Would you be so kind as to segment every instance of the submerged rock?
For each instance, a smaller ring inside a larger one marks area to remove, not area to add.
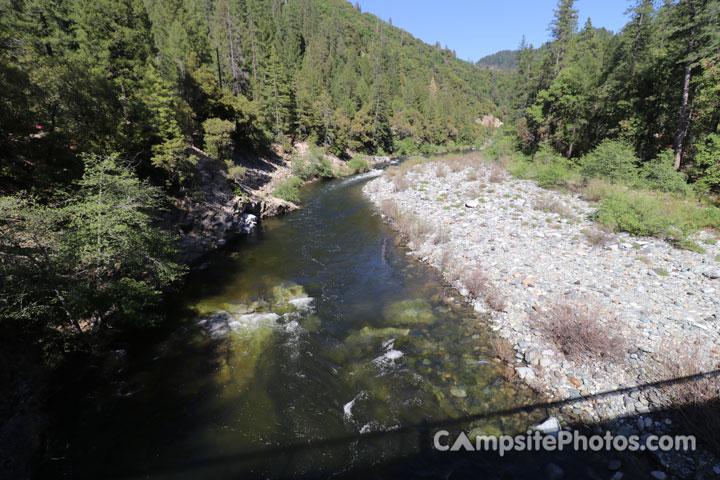
[[[197,321],[204,329],[208,336],[217,339],[225,338],[230,332],[230,327],[228,323],[229,314],[223,312],[216,312],[215,314]]]
[[[436,318],[432,311],[432,307],[428,301],[421,299],[411,299],[394,303],[385,309],[385,316],[391,323],[403,325],[422,324],[431,324],[435,322]]]
[[[351,333],[345,340],[346,343],[363,343],[370,342],[378,338],[382,338],[386,339],[391,337],[394,338],[408,335],[410,330],[409,329],[393,328],[392,327],[386,328],[374,328],[366,326],[360,330]]]
[[[467,397],[467,393],[464,389],[457,387],[452,387],[450,391],[451,395],[455,396],[453,397],[463,398]]]
[[[281,305],[288,304],[293,300],[308,297],[307,293],[301,285],[295,284],[284,284],[282,285],[278,285],[272,288],[271,294],[273,299],[272,303]]]

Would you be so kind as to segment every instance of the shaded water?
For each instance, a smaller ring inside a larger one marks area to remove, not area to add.
[[[451,300],[457,293],[443,285],[434,271],[409,257],[360,192],[369,175],[313,185],[305,189],[306,205],[301,211],[265,222],[261,232],[208,259],[208,268],[193,275],[173,308],[172,331],[148,342],[148,347],[132,353],[103,399],[97,399],[97,409],[74,425],[80,433],[57,469],[67,476],[150,478],[227,478],[353,475],[372,467],[379,476],[403,473],[434,475],[463,468],[515,472],[519,478],[548,462],[544,457],[501,462],[496,456],[474,454],[470,464],[431,452],[432,433],[444,424],[451,431],[478,429],[482,432],[515,434],[544,419],[545,412],[466,421],[470,416],[536,402],[532,392],[502,379],[499,365],[492,361],[490,328],[473,310]]]

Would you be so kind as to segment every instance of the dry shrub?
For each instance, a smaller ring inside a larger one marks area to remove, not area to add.
[[[407,179],[402,176],[397,175],[393,180],[394,189],[395,190],[393,191],[398,192],[406,190],[410,187],[410,183],[407,180]]]
[[[496,311],[500,312],[505,310],[507,306],[506,299],[505,297],[498,288],[492,285],[489,285],[485,293],[485,301],[490,308]]]
[[[491,170],[488,179],[491,183],[499,183],[504,182],[507,178],[505,171],[501,167],[497,166]]]
[[[380,208],[383,215],[392,221],[400,215],[400,210],[396,202],[390,199],[384,199],[381,203]]]
[[[621,325],[616,317],[607,315],[593,300],[585,298],[571,300],[559,298],[549,304],[536,315],[537,331],[570,359],[579,359],[584,357],[603,358],[614,360],[622,359],[627,345],[625,338],[621,334]]]
[[[438,245],[446,243],[450,240],[446,230],[442,224],[436,231],[432,239],[433,245]]]
[[[515,358],[515,351],[513,347],[505,340],[499,337],[495,337],[491,343],[491,347],[493,356],[499,359],[506,364],[512,364]]]
[[[607,181],[602,179],[592,179],[581,189],[580,193],[583,198],[588,201],[595,202],[604,198],[615,189],[618,188]]]
[[[404,237],[409,240],[417,243],[423,240],[429,235],[432,230],[432,225],[424,219],[402,211],[394,200],[386,199],[381,202],[380,208],[381,212],[391,223],[394,228]]]
[[[533,206],[535,210],[557,214],[564,217],[572,217],[572,211],[566,206],[561,202],[555,199],[550,196],[542,196],[540,197],[536,197]]]
[[[502,369],[501,371],[501,375],[504,380],[511,380],[516,374],[515,368],[509,365],[505,365]]]
[[[591,245],[601,247],[613,240],[614,236],[605,230],[601,228],[594,228],[590,229],[584,229],[582,232],[583,234]]]
[[[696,434],[709,450],[720,455],[720,377],[716,371],[720,368],[719,363],[708,364],[707,360],[713,358],[713,352],[698,339],[694,344],[686,341],[681,344],[678,340],[665,345],[660,353],[661,362],[653,365],[654,369],[650,374],[650,381],[679,379],[709,372],[701,378],[682,380],[676,383],[662,387],[656,392],[656,400],[672,411],[677,422],[689,433]]]
[[[492,309],[496,311],[503,311],[506,307],[506,302],[504,297],[500,291],[495,287],[481,268],[478,267],[470,271],[465,272],[462,279],[463,283],[474,298],[484,300],[487,305]]]
[[[435,168],[435,174],[437,178],[443,178],[447,175],[447,171],[444,165],[442,164],[438,164]]]

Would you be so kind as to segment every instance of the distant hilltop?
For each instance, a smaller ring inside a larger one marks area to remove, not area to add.
[[[517,52],[513,50],[504,50],[485,56],[476,62],[477,65],[483,68],[507,72],[511,72],[515,70],[517,63]]]

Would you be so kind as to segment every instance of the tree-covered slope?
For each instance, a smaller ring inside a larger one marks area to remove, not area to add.
[[[516,68],[517,62],[517,52],[513,50],[503,50],[483,57],[476,62],[478,65],[485,68],[508,72],[512,72]]]
[[[77,153],[119,153],[121,158],[131,158],[141,176],[154,176],[181,192],[191,173],[184,151],[191,143],[203,148],[207,137],[229,139],[221,150],[229,157],[232,145],[256,149],[269,142],[308,139],[340,155],[349,149],[364,152],[412,152],[429,145],[468,145],[477,142],[484,132],[474,119],[488,113],[503,116],[508,84],[501,73],[485,71],[470,63],[456,59],[451,51],[427,44],[342,0],[24,0],[0,0],[3,15],[0,24],[0,77],[4,86],[0,95],[0,152],[4,187],[50,187],[79,176],[82,170]]]
[[[573,0],[559,0],[551,26],[553,40],[536,49],[523,44],[519,52],[515,79],[513,112],[521,145],[527,151],[536,151],[544,142],[568,158],[579,157],[593,150],[607,138],[631,146],[642,165],[659,158],[671,158],[670,168],[685,171],[701,193],[720,188],[720,2],[705,0],[686,0],[664,3],[651,0],[636,0],[631,7],[629,22],[616,34],[593,26],[590,20],[579,29]]]

